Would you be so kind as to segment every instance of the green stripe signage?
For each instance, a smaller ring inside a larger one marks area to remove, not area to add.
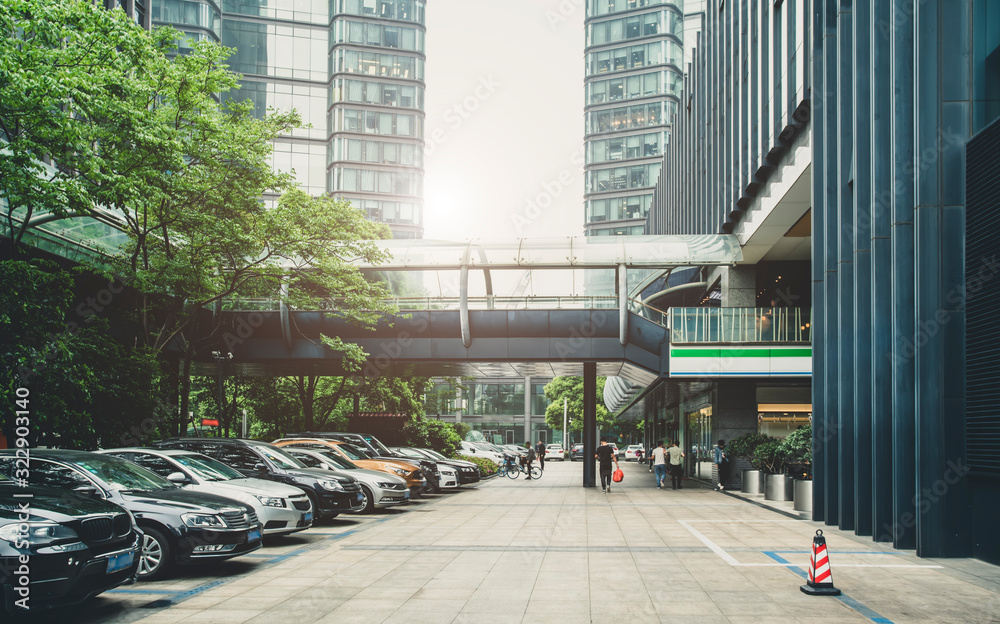
[[[689,346],[673,345],[670,350],[670,377],[810,377],[812,372],[811,347],[795,346],[714,346],[696,345]]]

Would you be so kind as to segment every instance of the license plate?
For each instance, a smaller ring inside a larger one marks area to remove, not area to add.
[[[407,490],[405,491],[404,492],[404,500],[406,500],[410,498],[410,492],[411,491]]]
[[[134,553],[130,552],[115,555],[108,558],[107,568],[106,573],[110,574],[116,572],[129,568],[132,564],[134,560]]]
[[[261,539],[261,534],[260,530],[254,529],[248,532],[247,537],[248,542],[256,541]]]
[[[306,512],[303,516],[303,521],[308,522],[308,521],[312,521],[313,517],[313,513],[311,512]]]
[[[358,501],[362,501],[364,498],[364,497],[363,493],[358,493],[356,496],[356,500]]]

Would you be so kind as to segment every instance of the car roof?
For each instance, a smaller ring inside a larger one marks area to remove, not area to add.
[[[153,444],[166,443],[195,443],[224,444],[248,446],[258,444],[265,444],[255,440],[238,438],[220,438],[198,437],[175,437],[162,440]]]
[[[208,457],[199,452],[185,449],[169,448],[128,447],[120,447],[122,448],[101,449],[99,452],[103,454],[126,452],[134,452],[153,453],[169,457],[189,455],[195,455]]]
[[[87,458],[95,454],[90,451],[86,451],[67,449],[51,449],[31,448],[30,453],[31,457],[51,459],[58,459],[66,461],[73,461]],[[5,449],[0,451],[6,455],[14,454],[15,449]]]

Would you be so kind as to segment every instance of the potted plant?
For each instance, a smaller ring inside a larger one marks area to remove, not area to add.
[[[804,426],[789,434],[782,442],[785,448],[786,460],[789,475],[793,480],[793,492],[794,509],[800,511],[812,511],[812,482],[811,478],[812,442],[812,433],[811,426]]]
[[[762,494],[764,490],[763,477],[764,473],[755,457],[755,451],[759,445],[771,439],[768,435],[753,432],[742,435],[731,440],[727,446],[730,453],[735,457],[743,460],[751,466],[751,468],[742,470],[742,483],[741,492],[751,494]]]
[[[791,501],[793,494],[792,482],[786,479],[785,474],[787,456],[783,441],[776,439],[770,439],[761,444],[755,449],[754,456],[756,462],[766,474],[765,479],[765,499],[775,501]]]

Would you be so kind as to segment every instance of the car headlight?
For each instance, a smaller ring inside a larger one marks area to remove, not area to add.
[[[403,476],[405,476],[409,473],[405,470],[400,468],[392,468],[391,470],[398,475]]]
[[[344,487],[339,481],[333,480],[320,480],[316,483],[321,487],[327,490],[334,491],[344,491]]]
[[[387,482],[377,482],[376,485],[381,488],[386,489],[395,489],[395,485],[393,483]]]
[[[270,507],[283,508],[287,506],[283,498],[277,497],[271,497],[258,495],[254,495],[264,506]]]
[[[22,548],[26,545],[30,547],[36,547],[51,544],[52,542],[72,539],[79,540],[79,537],[74,530],[57,523],[47,522],[30,522],[26,523],[13,523],[0,527],[0,539]]]
[[[182,514],[181,518],[185,525],[192,528],[216,528],[223,529],[228,527],[219,515],[209,514],[189,513],[187,514]]]

